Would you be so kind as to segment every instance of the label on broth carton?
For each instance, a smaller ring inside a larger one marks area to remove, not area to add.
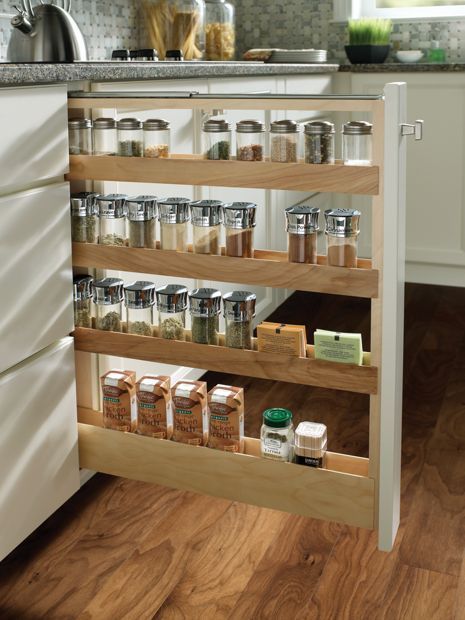
[[[130,431],[134,430],[136,419],[136,408],[135,385],[136,375],[134,371],[111,370],[101,377],[101,383],[103,399],[103,424],[104,428],[122,431]]]
[[[206,383],[201,381],[182,381],[175,384],[172,390],[173,412],[173,440],[179,442],[199,446],[206,445],[208,437],[208,422],[207,399]]]
[[[244,452],[244,396],[243,389],[237,387],[222,385],[218,385],[208,393],[209,425],[209,434],[208,447],[225,451],[236,452]]]
[[[165,376],[145,375],[136,383],[137,413],[137,433],[161,439],[170,439],[173,431],[172,410],[170,387],[170,376]]]

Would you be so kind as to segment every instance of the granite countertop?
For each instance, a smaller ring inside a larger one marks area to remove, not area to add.
[[[382,64],[343,64],[339,66],[339,71],[343,72],[360,73],[371,73],[424,72],[465,72],[465,63],[433,63],[421,62],[413,63],[387,62]]]

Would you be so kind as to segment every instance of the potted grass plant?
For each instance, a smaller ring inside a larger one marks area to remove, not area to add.
[[[352,64],[373,63],[383,63],[386,59],[390,49],[390,36],[392,28],[392,20],[375,18],[361,18],[356,20],[349,20],[348,26],[349,38],[349,45],[345,46],[346,55]]]

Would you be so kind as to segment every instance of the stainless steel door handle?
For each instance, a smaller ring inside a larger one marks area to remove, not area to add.
[[[416,141],[423,140],[423,130],[424,120],[416,120],[414,124],[410,124],[406,123],[401,124],[401,135],[403,136],[414,135]]]

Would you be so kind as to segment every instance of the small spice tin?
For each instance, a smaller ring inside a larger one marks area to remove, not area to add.
[[[190,203],[191,218],[193,229],[193,245],[194,253],[203,254],[219,255],[221,250],[220,245],[220,225],[223,220],[223,202],[218,200],[201,200]]]
[[[236,123],[236,159],[239,161],[263,161],[264,157],[265,141],[265,132],[264,123],[257,120],[243,120]]]
[[[99,244],[123,246],[127,244],[126,219],[126,205],[127,195],[121,194],[111,194],[109,195],[102,195],[96,196],[96,199],[100,221],[100,225]]]
[[[250,202],[236,202],[223,205],[223,211],[224,223],[226,231],[226,256],[253,258],[253,230],[256,225],[256,211],[257,205]]]
[[[165,158],[169,157],[170,149],[170,125],[169,121],[162,119],[149,119],[143,122],[144,153],[144,157],[157,158]]]
[[[253,326],[252,321],[255,315],[256,294],[246,291],[234,291],[225,294],[223,297],[224,315],[226,322],[225,343],[227,347],[242,349],[252,349],[252,338]]]
[[[126,203],[127,207],[127,215],[129,226],[129,246],[141,248],[155,248],[155,226],[157,211],[157,198],[154,196],[140,196],[128,198]]]
[[[263,412],[263,423],[261,429],[261,453],[262,457],[284,462],[293,462],[293,448],[294,436],[292,414],[288,409],[280,408],[271,408]]]
[[[270,128],[270,158],[272,162],[290,163],[298,161],[298,152],[300,125],[292,120],[279,120],[271,123]]]
[[[168,339],[185,340],[185,315],[187,307],[188,290],[184,285],[170,284],[156,289],[156,295],[159,319],[159,337]]]
[[[373,127],[371,123],[364,121],[349,121],[343,125],[343,161],[345,165],[370,165],[372,162],[372,139]]]
[[[68,120],[69,146],[69,153],[72,155],[92,155],[92,120],[85,118],[74,118]]]
[[[134,334],[148,336],[152,336],[153,314],[153,308],[155,301],[155,283],[148,281],[137,281],[128,285],[124,286],[124,298],[126,309],[127,332]]]
[[[327,429],[325,425],[320,423],[306,422],[299,423],[295,431],[295,463],[312,467],[323,468],[325,467],[327,444]]]
[[[304,124],[305,142],[305,162],[315,164],[333,164],[335,160],[334,153],[334,135],[335,133],[334,124],[328,121],[312,121]]]
[[[187,231],[187,224],[190,220],[189,207],[191,202],[189,198],[181,197],[171,197],[164,199],[159,199],[158,203],[160,227],[160,239],[161,249],[166,250],[174,250],[183,252],[187,252],[188,248]]]
[[[202,131],[203,139],[203,150],[205,159],[214,160],[229,160],[231,152],[231,132],[230,125],[226,120],[213,118],[208,120],[203,123]]]
[[[123,290],[124,285],[123,280],[116,278],[104,278],[93,283],[93,301],[96,306],[96,328],[102,330],[120,332],[122,327],[122,312]]]
[[[218,345],[219,323],[219,316],[221,309],[221,292],[212,288],[201,288],[196,289],[189,293],[189,299],[191,319],[192,342],[203,344]]]
[[[95,120],[93,124],[93,149],[94,155],[101,156],[107,156],[116,155],[118,149],[117,142],[116,120],[112,118],[106,118],[102,117]]]
[[[125,157],[143,157],[143,145],[142,122],[136,118],[123,118],[117,122],[118,140],[118,155]]]
[[[73,290],[74,312],[74,321],[75,327],[92,328],[92,318],[91,301],[93,294],[93,277],[86,275],[78,275],[73,277]]]
[[[357,267],[357,239],[360,231],[359,226],[361,211],[350,209],[327,209],[325,213],[326,224],[325,229],[327,244],[327,264],[332,266],[347,267]]]
[[[285,209],[287,224],[286,229],[288,233],[288,262],[317,264],[317,233],[319,229],[318,221],[320,210],[319,208],[305,205],[295,205]]]
[[[71,234],[73,242],[88,243],[97,243],[98,239],[98,223],[96,201],[97,194],[92,192],[72,193],[70,202],[71,208]]]

